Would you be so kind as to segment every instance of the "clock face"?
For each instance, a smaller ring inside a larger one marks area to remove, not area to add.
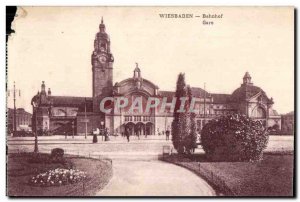
[[[98,58],[99,62],[104,63],[106,62],[106,57],[105,56],[101,56]]]

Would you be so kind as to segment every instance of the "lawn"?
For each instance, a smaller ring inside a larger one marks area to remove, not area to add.
[[[208,162],[203,155],[196,155],[193,159],[181,157],[174,155],[163,159],[184,167],[190,169],[204,178],[215,188],[217,192],[227,195],[246,196],[293,196],[293,162],[294,158],[293,154],[278,154],[275,153],[271,154],[264,154],[264,159],[260,162]]]
[[[112,176],[112,166],[110,161],[84,158],[78,157],[66,157],[66,164],[52,163],[28,163],[29,154],[9,154],[7,160],[7,195],[10,196],[92,196],[103,188],[109,181]],[[87,177],[84,181],[72,184],[57,186],[44,187],[36,186],[31,186],[28,182],[31,177],[35,175],[55,168],[71,168],[78,169],[87,173]]]

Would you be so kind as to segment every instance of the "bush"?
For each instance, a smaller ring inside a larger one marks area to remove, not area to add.
[[[64,164],[65,162],[65,160],[63,156],[64,156],[64,150],[60,148],[56,148],[51,151],[50,161],[53,163],[60,163]]]
[[[262,159],[262,151],[266,148],[268,140],[268,135],[267,131],[264,127],[261,122],[252,120],[243,115],[237,114],[232,114],[215,119],[208,122],[203,128],[201,134],[201,139],[202,145],[206,155],[210,160],[217,161],[256,161]]]
[[[51,153],[51,157],[54,158],[58,158],[63,157],[64,153],[64,150],[60,148],[54,148],[56,149],[52,149]]]

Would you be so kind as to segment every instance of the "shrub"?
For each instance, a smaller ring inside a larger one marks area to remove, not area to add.
[[[59,163],[64,164],[66,162],[63,156],[64,154],[64,150],[60,148],[56,148],[51,151],[50,162],[55,163]]]
[[[63,157],[64,153],[64,150],[60,148],[54,148],[56,149],[52,149],[51,153],[51,157],[54,158],[58,158]]]
[[[201,134],[201,140],[203,148],[208,158],[215,161],[256,161],[262,159],[262,152],[266,147],[268,140],[268,136],[267,132],[261,122],[252,120],[243,115],[237,114],[233,114],[225,116],[209,121],[203,128]]]

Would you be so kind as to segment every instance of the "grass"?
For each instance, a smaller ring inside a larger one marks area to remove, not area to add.
[[[110,162],[106,160],[102,160],[92,159],[77,157],[66,157],[66,164],[42,163],[28,163],[29,154],[16,154],[14,155],[8,155],[7,164],[7,195],[10,196],[92,196],[102,189],[108,182],[112,176],[112,166]],[[51,187],[46,187],[32,186],[28,184],[28,180],[33,176],[42,172],[57,168],[72,168],[70,167],[84,171],[87,173],[87,178],[82,182],[67,185]]]
[[[188,168],[207,180],[216,190],[221,195],[252,196],[293,196],[293,164],[294,156],[291,154],[283,154],[272,153],[268,154],[264,154],[264,159],[260,162],[210,162],[206,160],[204,155],[199,155],[195,156],[191,159],[182,157],[175,155],[165,158],[166,161]]]

